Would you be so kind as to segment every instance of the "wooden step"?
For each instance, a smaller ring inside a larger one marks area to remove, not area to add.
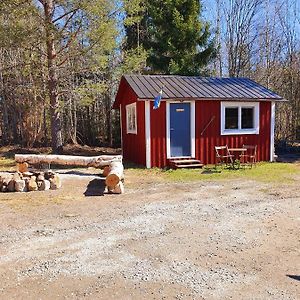
[[[177,158],[171,159],[169,160],[169,164],[171,168],[175,169],[180,168],[199,168],[203,167],[203,163],[202,165],[201,161],[191,158],[179,158],[175,157]]]
[[[188,164],[197,163],[201,162],[199,160],[191,159],[184,159],[180,160],[176,159],[177,160],[170,160],[171,163],[178,164]]]

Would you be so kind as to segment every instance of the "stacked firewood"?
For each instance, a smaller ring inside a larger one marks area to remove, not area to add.
[[[22,172],[26,171],[29,165],[47,164],[51,164],[67,166],[74,166],[104,168],[103,172],[103,176],[105,176],[105,182],[108,192],[111,193],[121,194],[124,193],[124,167],[122,163],[122,155],[103,155],[90,157],[80,156],[58,155],[44,155],[22,154],[15,154],[15,160],[17,164],[17,169]]]
[[[52,189],[57,189],[61,187],[61,180],[59,175],[50,170],[45,172],[16,172],[13,174],[2,174],[0,177],[0,192],[19,192],[38,191],[42,191]]]

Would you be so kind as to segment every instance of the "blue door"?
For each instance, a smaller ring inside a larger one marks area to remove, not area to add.
[[[187,156],[191,156],[191,127],[190,120],[191,116],[190,111],[190,103],[170,103],[170,151],[171,157]]]

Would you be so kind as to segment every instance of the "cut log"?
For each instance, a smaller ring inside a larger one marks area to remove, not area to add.
[[[22,174],[18,172],[15,172],[13,175],[13,180],[16,181],[22,179]]]
[[[28,163],[24,162],[22,163],[18,163],[17,166],[17,170],[22,173],[27,172],[28,170]]]
[[[115,194],[123,194],[124,192],[124,185],[122,181],[120,181],[113,189],[109,188],[108,189],[109,192]]]
[[[8,184],[7,187],[7,191],[10,192],[14,192],[15,190],[15,180],[13,179],[11,179]]]
[[[103,175],[104,177],[108,177],[106,176],[108,175],[110,171],[110,167],[109,166],[105,166],[103,170],[102,176]]]
[[[43,155],[21,154],[15,154],[15,161],[18,163],[26,163],[34,165],[37,164],[45,164],[68,165],[76,166],[91,167],[102,167],[110,165],[113,162],[122,162],[122,155],[109,156],[111,155],[105,155],[90,157],[80,156],[58,155]]]
[[[34,191],[38,190],[37,182],[36,181],[36,177],[34,176],[32,176],[29,180],[27,185],[28,191]]]
[[[39,180],[41,181],[37,181],[38,189],[40,191],[49,190],[50,188],[50,181],[48,180]]]
[[[35,175],[37,179],[37,181],[41,181],[45,180],[44,173],[36,173]]]
[[[113,162],[110,164],[110,168],[109,173],[106,177],[105,183],[111,190],[115,188],[118,184],[124,177],[123,170],[124,172],[124,168],[122,163],[120,162]]]
[[[12,179],[12,176],[10,175],[8,176],[3,178],[2,182],[2,186],[1,191],[3,192],[7,192],[8,190],[8,185]]]
[[[15,183],[15,191],[18,192],[23,192],[27,191],[26,184],[25,180],[21,179],[20,180],[16,180]]]
[[[44,178],[47,180],[51,179],[49,178],[54,178],[55,172],[51,171],[53,170],[49,170],[44,173]]]
[[[60,177],[56,174],[55,173],[54,177],[49,179],[50,183],[50,189],[55,190],[60,188],[61,186],[61,181]]]

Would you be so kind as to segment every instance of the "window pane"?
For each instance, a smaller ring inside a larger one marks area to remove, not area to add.
[[[126,107],[127,117],[127,131],[131,132],[136,131],[136,109],[135,105],[131,105]]]
[[[238,108],[236,107],[226,107],[225,110],[225,129],[238,129]]]
[[[242,129],[253,129],[254,127],[254,108],[252,107],[250,108],[242,108]]]
[[[135,108],[133,105],[131,112],[131,130],[135,130],[136,129],[135,126]]]
[[[132,123],[132,107],[130,107],[129,110],[129,129],[130,131],[133,130]]]

